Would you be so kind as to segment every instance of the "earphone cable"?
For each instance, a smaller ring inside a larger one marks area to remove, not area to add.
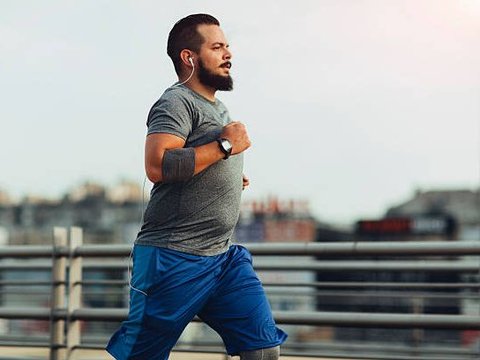
[[[194,73],[195,69],[195,66],[192,60],[191,62],[192,66],[192,70],[188,78],[184,81],[173,86],[178,86],[183,85],[189,81],[192,77]]]
[[[138,292],[148,297],[147,293],[139,289],[135,288],[132,284],[132,278],[130,268],[130,264],[132,260],[133,256],[134,245],[133,243],[127,262],[127,272],[129,287],[133,290]],[[145,195],[146,175],[144,178],[141,196],[142,198],[142,204],[140,220],[140,227],[143,222],[145,209]]]

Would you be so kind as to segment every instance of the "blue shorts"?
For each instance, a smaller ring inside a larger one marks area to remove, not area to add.
[[[131,289],[129,314],[119,330],[112,336],[106,349],[117,360],[134,359],[167,360],[170,352],[188,323],[197,315],[221,336],[229,355],[238,355],[239,352],[274,347],[284,342],[287,336],[282,330],[276,327],[269,304],[260,281],[253,270],[251,255],[246,248],[238,245],[231,246],[227,252],[214,256],[199,256],[153,246],[135,245],[133,259],[132,286],[147,294]]]

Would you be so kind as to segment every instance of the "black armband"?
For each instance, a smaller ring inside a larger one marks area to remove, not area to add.
[[[163,182],[168,183],[176,182],[180,182],[188,180],[193,177],[195,168],[195,152],[194,148],[181,148],[177,149],[166,150],[163,157],[162,168]]]

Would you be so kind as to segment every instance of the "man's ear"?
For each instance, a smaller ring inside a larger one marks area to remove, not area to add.
[[[193,67],[194,65],[194,57],[193,52],[187,49],[185,49],[180,52],[180,58],[183,64],[187,66],[188,67]]]

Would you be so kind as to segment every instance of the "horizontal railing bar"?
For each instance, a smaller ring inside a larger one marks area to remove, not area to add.
[[[298,297],[302,296],[307,297],[349,297],[394,298],[409,298],[432,299],[448,299],[452,300],[469,299],[478,299],[480,294],[437,293],[414,292],[396,291],[372,291],[366,292],[339,290],[334,292],[326,290],[294,289],[295,290],[281,289],[271,289],[267,288],[266,291],[267,295],[278,296]],[[96,291],[83,291],[81,295],[95,297],[93,296],[116,295],[127,295],[127,291],[112,291],[98,290]],[[33,292],[30,290],[26,290],[22,291],[5,291],[2,293],[23,294],[48,294],[45,292]]]
[[[57,309],[51,316],[51,308],[40,308],[18,307],[0,307],[0,318],[7,319],[37,320],[49,320],[52,315],[54,319],[66,319],[67,313],[66,309]]]
[[[20,334],[15,335],[9,334],[4,334],[0,335],[0,342],[6,342],[21,341],[25,339],[25,335],[24,334],[20,335]],[[45,335],[29,335],[29,341],[32,343],[46,343],[49,341],[49,337]]]
[[[52,252],[55,248],[55,252],[54,256],[68,256],[70,252],[68,247],[56,247],[40,245],[10,245],[6,246],[0,246],[0,258],[52,258]]]
[[[64,281],[41,281],[19,280],[0,280],[0,286],[10,287],[11,286],[43,286],[60,285],[64,285],[68,283]]]
[[[277,283],[267,282],[263,282],[263,287],[286,287],[325,288],[347,288],[354,287],[367,288],[371,287],[376,288],[415,288],[438,289],[474,289],[476,290],[480,288],[480,283],[420,283],[386,282],[351,282],[334,281],[330,282],[298,282],[294,283],[290,282]],[[112,286],[128,286],[128,281],[124,280],[85,280],[74,283],[74,285],[95,286],[95,285]]]
[[[282,311],[278,311],[273,313],[277,323],[281,324],[304,325],[314,325],[318,326],[331,325],[346,327],[353,327],[406,328],[424,328],[447,329],[480,329],[480,316],[454,315],[395,314],[389,313],[365,313],[343,312],[300,312],[294,311],[290,312]],[[83,308],[75,311],[71,316],[72,319],[98,321],[124,321],[128,313],[126,309],[115,309],[109,308],[97,309]]]
[[[480,316],[454,315],[440,315],[376,313],[330,312],[292,312],[278,311],[273,313],[276,321],[281,324],[304,325],[314,325],[318,326],[331,325],[343,327],[368,327],[391,328],[424,328],[447,329],[480,329]],[[125,320],[127,315],[127,309],[121,309],[105,308],[99,309],[84,308],[76,310],[72,313],[70,319],[75,320],[107,321],[116,322]],[[46,320],[50,319],[50,314],[49,309],[27,308],[0,308],[0,318],[17,319],[33,319]],[[59,309],[52,315],[56,319],[66,319],[66,309]]]
[[[422,255],[480,255],[480,242],[472,241],[430,241],[388,242],[363,241],[357,242],[328,242],[320,243],[316,242],[308,243],[251,243],[243,244],[254,255],[272,255],[297,256],[301,255],[310,256],[358,255],[411,255],[415,256]],[[132,245],[127,244],[117,245],[94,245],[83,245],[73,250],[73,256],[93,257],[128,256],[131,250]]]
[[[252,243],[244,244],[253,255],[314,256],[355,255],[410,255],[414,256],[425,255],[480,255],[480,242],[472,241],[455,241],[448,241],[375,242],[375,241],[307,243]],[[131,250],[132,244],[114,244],[104,245],[96,244],[94,245],[83,245],[73,250],[71,254],[75,256],[94,257],[127,257]],[[0,258],[28,258],[51,257],[54,248],[50,246],[38,245],[10,245],[0,247]],[[69,256],[71,251],[66,247],[57,247],[54,256]]]
[[[114,295],[125,296],[129,294],[127,293],[129,292],[120,290],[114,291],[116,290],[107,291],[103,291],[99,290],[97,291],[82,291],[82,296],[95,296],[110,295]]]
[[[78,281],[73,284],[74,285],[93,286],[97,285],[110,286],[125,286],[129,285],[128,281],[124,280],[84,280],[82,281]]]
[[[346,242],[282,243],[254,243],[244,245],[255,255],[292,255],[296,256],[301,255],[306,255],[321,256],[326,255],[330,256],[337,255],[444,255],[471,255],[480,254],[480,243],[475,241],[425,241],[393,242],[359,241],[357,242]]]
[[[83,245],[74,249],[73,250],[73,256],[92,257],[129,257],[133,245],[122,244],[118,244],[114,246],[110,245],[105,245],[98,244],[94,245]]]
[[[45,342],[25,342],[20,340],[18,341],[0,341],[0,347],[50,347],[50,344],[47,339]],[[54,346],[56,348],[64,348],[67,346],[59,344]],[[1,356],[0,354],[0,358],[1,360]]]
[[[334,292],[330,291],[311,291],[303,290],[305,291],[277,290],[276,291],[267,289],[266,291],[267,295],[272,295],[303,296],[336,297],[356,297],[389,298],[409,298],[432,299],[448,299],[452,300],[469,299],[479,299],[479,294],[463,294],[441,293],[410,292],[382,291],[371,292],[349,291],[345,291],[339,290]],[[99,291],[98,294],[102,294]]]
[[[363,326],[361,327],[398,328],[464,329],[480,329],[480,316],[450,315],[398,314],[387,313],[383,314],[373,313],[326,312],[318,312],[314,313],[304,312],[278,312],[275,318],[279,323],[286,324],[319,325],[331,325],[347,327]]]
[[[43,262],[39,261],[26,263],[13,261],[7,262],[0,262],[0,271],[10,271],[8,270],[17,271],[50,271],[52,267],[51,262]]]
[[[371,287],[376,288],[416,288],[439,289],[480,289],[480,283],[426,283],[422,282],[417,283],[413,282],[365,282],[335,281],[331,282],[308,282],[290,283],[292,282],[279,283],[263,282],[263,287],[301,287],[324,288],[348,288],[352,287],[369,288]],[[128,282],[126,282],[127,286]]]
[[[19,295],[17,294],[24,295],[51,295],[51,291],[43,290],[45,291],[40,290],[22,289],[14,289],[4,290],[0,289],[0,294],[12,294]]]
[[[257,270],[282,271],[314,271],[329,272],[333,271],[338,272],[365,271],[424,271],[435,272],[439,271],[460,272],[476,272],[480,271],[480,263],[477,261],[467,260],[453,261],[431,260],[432,261],[418,260],[403,261],[397,260],[383,260],[375,261],[371,260],[359,261],[304,261],[294,260],[282,263],[264,262],[260,260],[254,260],[254,268]]]
[[[390,309],[389,312],[391,313],[404,314],[406,306],[412,307],[412,303],[405,303],[401,304],[394,304],[390,305]],[[443,301],[437,302],[433,304],[428,304],[428,307],[433,310],[433,309],[442,308],[446,306],[452,306],[451,302]],[[320,308],[324,308],[331,305],[338,305],[340,300],[338,299],[333,299],[329,301],[324,299],[319,306]],[[355,306],[356,306],[355,311],[361,312],[363,308],[371,309],[371,304],[365,303],[356,303]],[[270,294],[270,295],[273,300],[276,295]],[[306,295],[297,295],[298,297],[302,296],[306,297]],[[326,296],[324,297],[330,299],[330,296]],[[95,298],[94,295],[90,297]],[[395,313],[395,308],[397,310]],[[316,310],[311,310],[314,311]]]
[[[444,271],[461,273],[464,272],[480,272],[480,262],[472,260],[380,260],[331,261],[293,260],[285,262],[275,261],[271,259],[256,259],[254,262],[254,269],[264,271],[314,271],[329,272],[374,271],[418,271],[433,272]],[[33,262],[24,264],[13,262],[0,262],[0,270],[47,270],[51,268],[51,264],[47,263]],[[127,269],[126,262],[118,261],[113,261],[107,262],[103,261],[98,263],[85,262],[83,269],[86,271],[103,270],[116,270]]]

